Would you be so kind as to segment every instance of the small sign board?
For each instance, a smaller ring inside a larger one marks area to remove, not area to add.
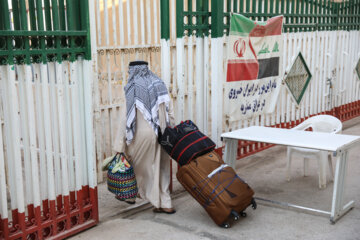
[[[290,70],[285,73],[284,82],[292,96],[295,102],[299,105],[306,90],[312,76],[308,67],[305,60],[302,55],[300,51],[297,56],[294,60],[292,65],[291,66]]]

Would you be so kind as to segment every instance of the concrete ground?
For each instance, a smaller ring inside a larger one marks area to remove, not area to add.
[[[145,201],[138,201],[134,207],[116,200],[106,189],[106,184],[99,185],[99,201],[100,223],[95,227],[73,237],[71,239],[172,239],[176,240],[199,239],[222,239],[311,239],[360,239],[360,146],[350,151],[344,202],[355,199],[355,207],[335,224],[330,224],[329,218],[261,205],[255,210],[247,209],[247,216],[234,223],[230,229],[224,229],[215,225],[201,206],[186,192],[182,188],[174,178],[174,186],[173,203],[178,213],[171,215],[153,213],[151,205]],[[240,176],[246,180],[255,192],[255,196],[330,211],[332,198],[333,184],[328,177],[327,189],[320,190],[318,186],[317,161],[310,160],[309,166],[309,176],[303,178],[303,161],[294,159],[292,165],[292,178],[290,182],[286,182],[286,147],[278,146],[237,161],[236,170]],[[343,134],[360,135],[360,117],[344,123]],[[337,161],[333,160],[333,166],[335,166]]]

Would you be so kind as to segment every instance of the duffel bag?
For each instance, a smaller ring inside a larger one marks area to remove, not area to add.
[[[217,145],[208,137],[201,132],[198,128],[191,120],[187,120],[172,128],[168,126],[161,135],[161,131],[159,131],[159,142],[166,152],[181,166],[186,164],[197,157],[207,153],[213,150]]]

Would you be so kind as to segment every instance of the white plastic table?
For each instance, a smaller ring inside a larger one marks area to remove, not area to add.
[[[256,126],[246,128],[237,130],[230,132],[224,133],[220,136],[225,142],[225,150],[224,161],[229,165],[234,167],[237,153],[238,140],[254,141],[280,145],[306,148],[322,150],[333,152],[333,156],[337,159],[336,163],[331,212],[300,206],[288,203],[269,200],[261,198],[257,198],[256,200],[269,205],[280,205],[280,206],[318,215],[330,216],[331,223],[335,223],[338,219],[354,207],[354,201],[351,201],[345,205],[343,205],[343,200],[344,186],[346,174],[348,157],[348,150],[358,144],[360,144],[360,136],[304,131],[297,130],[276,128]]]

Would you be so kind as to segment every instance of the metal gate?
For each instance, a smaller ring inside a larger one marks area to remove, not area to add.
[[[13,0],[0,2],[0,107],[1,111],[0,144],[0,239],[62,239],[98,223],[97,195],[93,130],[92,88],[93,68],[91,60],[88,1],[84,0],[69,1],[59,0]]]

